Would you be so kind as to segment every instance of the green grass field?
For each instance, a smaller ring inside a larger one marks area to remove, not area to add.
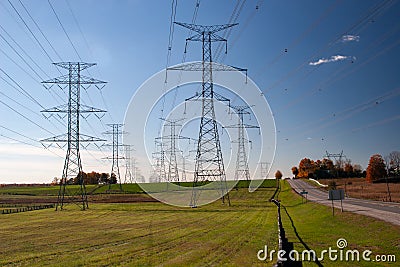
[[[371,257],[371,260],[375,254],[392,254],[396,255],[397,263],[358,262],[335,262],[327,260],[320,262],[325,266],[398,266],[400,259],[400,227],[392,225],[382,221],[373,218],[347,212],[340,212],[340,209],[336,209],[334,218],[332,215],[332,208],[311,202],[302,204],[302,200],[300,196],[294,193],[286,181],[281,182],[282,187],[278,197],[281,201],[284,207],[281,211],[282,217],[282,222],[285,228],[287,236],[290,242],[294,242],[294,248],[299,251],[306,249],[312,249],[319,253],[323,250],[328,248],[337,249],[336,242],[339,238],[345,238],[349,246],[344,250],[351,249],[357,249],[361,251],[368,249],[374,252]],[[303,262],[303,266],[316,266],[316,263]]]
[[[237,266],[261,265],[256,256],[257,251],[262,248],[266,240],[271,240],[271,245],[277,246],[276,209],[267,201],[275,189],[261,189],[251,195],[244,189],[234,190],[231,195],[233,206],[228,207],[216,202],[207,206],[194,209],[186,208],[178,208],[159,203],[105,204],[92,204],[89,210],[81,211],[72,206],[67,206],[67,210],[59,212],[52,210],[46,210],[7,215],[2,216],[0,222],[0,250],[2,254],[0,265],[42,266],[46,265],[69,266],[98,266],[113,265],[152,266],[156,265],[177,266],[190,266],[219,265],[223,264]]]
[[[64,211],[55,211],[51,209],[0,215],[0,266],[189,266],[271,266],[272,262],[262,262],[257,259],[257,252],[266,245],[271,249],[277,249],[277,206],[267,201],[276,188],[262,188],[251,194],[244,188],[231,191],[232,206],[228,207],[218,202],[198,208],[179,208],[156,202],[117,204],[91,203],[89,210],[81,211],[74,205],[68,205]],[[293,193],[286,182],[282,182],[282,189],[278,196],[287,211],[282,207],[283,224],[290,242],[294,242],[294,247],[300,251],[306,247],[318,251],[336,246],[336,240],[341,237],[346,238],[351,248],[370,249],[376,254],[396,254],[399,261],[400,227],[392,226],[378,220],[354,214],[337,212],[333,219],[330,208],[311,203],[302,204],[300,197]],[[368,263],[351,263],[323,261],[323,266],[386,266]],[[314,263],[304,262],[302,266],[318,266]],[[397,266],[388,262],[387,266]]]
[[[15,195],[38,196],[58,196],[59,187],[58,185],[48,186],[14,186],[0,187],[0,195]],[[101,194],[106,193],[110,190],[113,192],[118,192],[120,188],[118,184],[113,184],[110,189],[108,185],[86,185],[86,187],[88,194]],[[122,189],[123,193],[133,194],[140,193],[144,193],[143,189],[141,188],[139,184],[133,183],[135,184],[122,184]],[[261,188],[268,188],[276,186],[275,180],[264,180],[260,187]],[[236,188],[247,188],[249,185],[249,181],[242,180],[237,182]],[[166,187],[166,183],[155,183],[147,185],[154,185],[151,187],[162,189]],[[183,182],[179,185],[186,187],[192,187],[192,182]],[[72,191],[79,189],[79,185],[69,185],[68,188]]]

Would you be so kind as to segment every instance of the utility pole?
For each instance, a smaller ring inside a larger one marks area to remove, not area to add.
[[[112,166],[110,176],[109,186],[109,190],[111,190],[111,186],[114,179],[115,180],[119,183],[119,188],[121,192],[122,190],[121,178],[120,174],[119,165],[119,160],[122,159],[126,159],[122,156],[119,156],[119,153],[120,147],[125,146],[119,142],[122,138],[122,134],[126,134],[119,129],[124,126],[121,124],[113,123],[115,124],[107,124],[107,126],[111,127],[111,130],[104,132],[104,134],[113,136],[112,137],[112,144],[110,145],[106,145],[112,147],[112,157],[108,157],[105,159],[111,159],[112,161]]]
[[[53,63],[54,65],[68,70],[68,74],[42,82],[48,90],[55,84],[60,88],[68,90],[68,103],[60,106],[44,110],[41,112],[52,113],[62,113],[67,114],[68,126],[67,133],[40,141],[42,142],[67,143],[67,149],[57,202],[56,206],[56,210],[63,209],[64,204],[69,203],[76,203],[83,211],[88,207],[87,193],[84,180],[82,175],[83,171],[80,154],[80,142],[88,142],[105,141],[91,136],[80,134],[80,117],[83,113],[87,115],[98,112],[103,113],[106,111],[81,104],[80,97],[80,93],[81,87],[87,89],[90,85],[94,85],[99,88],[104,86],[106,82],[83,76],[80,72],[95,65],[95,63],[71,62],[61,62],[59,63]],[[66,186],[76,179],[80,187],[75,190],[70,189]],[[51,85],[46,87],[47,83]]]
[[[247,105],[243,106],[231,106],[235,111],[238,116],[238,121],[237,125],[225,126],[225,128],[238,128],[238,140],[233,142],[238,143],[238,148],[236,164],[235,175],[235,180],[237,181],[243,179],[250,180],[250,174],[248,165],[248,161],[245,146],[245,142],[252,142],[245,138],[244,129],[247,128],[254,128],[258,129],[261,127],[247,124],[244,124],[243,120],[244,118],[244,114],[252,114],[247,110],[251,108]]]
[[[198,94],[186,100],[201,99],[202,103],[202,109],[195,165],[193,188],[190,204],[191,207],[197,207],[197,202],[199,195],[198,182],[202,182],[206,180],[217,181],[220,186],[220,192],[223,204],[225,201],[225,197],[230,206],[229,192],[227,188],[226,177],[217,125],[214,107],[214,100],[230,102],[228,99],[214,92],[213,83],[213,78],[212,74],[213,70],[212,51],[212,42],[225,42],[227,49],[227,40],[216,34],[216,33],[234,26],[238,24],[232,24],[205,26],[199,25],[175,22],[176,24],[189,29],[196,33],[185,41],[198,41],[202,43],[202,60],[201,64],[188,64],[181,67],[168,68],[174,70],[202,71],[202,94]]]

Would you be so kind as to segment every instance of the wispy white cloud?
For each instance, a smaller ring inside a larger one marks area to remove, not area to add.
[[[338,61],[342,61],[348,59],[354,59],[354,57],[339,55],[335,55],[328,58],[322,58],[316,61],[308,63],[310,64],[308,65],[314,66],[326,63],[336,62]]]
[[[356,35],[344,35],[343,37],[342,35],[341,42],[350,42],[354,41],[358,42],[360,40],[360,36]]]

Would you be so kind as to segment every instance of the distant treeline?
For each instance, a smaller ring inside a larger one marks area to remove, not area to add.
[[[110,173],[100,173],[93,171],[89,173],[82,172],[74,178],[70,178],[67,182],[67,184],[73,184],[78,185],[81,177],[83,178],[84,184],[116,184],[117,180],[116,175],[112,173],[110,177]],[[53,185],[59,184],[61,179],[59,178],[54,178],[52,184]]]
[[[293,175],[297,178],[306,178],[325,179],[337,177],[366,177],[366,172],[362,170],[361,166],[358,164],[352,164],[351,160],[347,159],[342,161],[338,161],[335,163],[331,160],[325,158],[321,160],[314,160],[307,158],[303,158],[300,162],[298,167],[296,166],[292,168]]]
[[[18,184],[14,183],[15,184],[0,184],[0,187],[39,187],[50,186],[53,184],[44,183],[38,184],[40,183],[24,184],[26,183],[22,184]]]

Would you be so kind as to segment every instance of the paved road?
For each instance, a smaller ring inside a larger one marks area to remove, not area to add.
[[[383,202],[351,198],[345,198],[343,201],[343,210],[369,216],[383,220],[391,223],[396,225],[400,225],[400,203],[387,202]],[[328,200],[328,192],[319,189],[313,186],[308,183],[301,180],[289,180],[288,181],[292,188],[298,192],[305,190],[308,192],[307,197],[308,200],[317,202],[324,205],[330,206],[332,205],[330,200]],[[335,207],[340,208],[340,201],[334,201]]]

